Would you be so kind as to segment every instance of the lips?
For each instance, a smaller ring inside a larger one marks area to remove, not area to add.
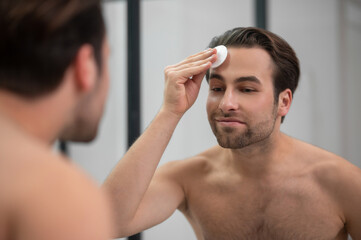
[[[243,125],[246,123],[236,118],[231,117],[227,117],[225,118],[215,118],[216,122],[217,122],[222,125],[229,126],[234,126]]]
[[[245,123],[236,118],[227,117],[225,118],[216,118],[215,120],[218,122],[232,122]]]

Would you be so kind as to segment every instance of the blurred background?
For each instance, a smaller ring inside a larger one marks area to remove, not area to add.
[[[283,37],[295,50],[299,58],[301,66],[301,75],[299,87],[295,94],[291,110],[281,127],[282,131],[291,136],[303,140],[337,154],[361,167],[361,97],[360,93],[361,86],[361,0],[268,0],[265,4],[267,29]],[[257,14],[255,0],[141,0],[139,5],[140,27],[140,109],[139,118],[141,132],[147,127],[161,106],[163,95],[163,71],[166,66],[177,63],[190,55],[205,49],[212,38],[232,28],[242,26],[256,26]],[[92,144],[80,144],[68,143],[67,147],[70,157],[101,184],[111,170],[126,151],[128,126],[127,121],[127,56],[128,52],[127,7],[127,0],[104,1],[103,5],[111,51],[110,61],[111,87],[106,110],[97,139]],[[178,126],[160,164],[170,161],[184,159],[217,144],[207,121],[205,104],[208,92],[208,84],[204,81],[197,102],[186,114]],[[164,239],[181,240],[197,240],[189,224],[180,212],[176,211],[171,218],[159,225],[142,233],[141,239],[148,240]]]

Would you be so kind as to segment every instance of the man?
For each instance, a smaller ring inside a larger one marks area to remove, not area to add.
[[[75,240],[99,240],[108,239],[114,234],[108,197],[91,179],[64,157],[53,152],[51,146],[57,138],[75,141],[90,141],[95,137],[102,114],[108,89],[108,57],[109,53],[104,24],[99,0],[1,0],[0,5],[0,198],[0,239]],[[207,70],[215,60],[215,50],[209,50],[201,53],[179,65],[179,69],[174,71],[176,77],[166,79],[169,90],[161,112],[150,126],[145,135],[149,132],[152,137],[169,137],[176,114],[189,108],[197,95],[200,83]],[[118,210],[128,209],[139,196],[138,189],[132,191],[130,183],[137,182],[137,186],[148,185],[158,163],[157,155],[153,161],[145,163],[143,159],[123,159],[119,171],[132,174],[118,177],[118,187],[124,189],[124,196],[118,199]],[[187,104],[178,106],[174,104],[178,98],[174,94],[179,91],[178,97],[183,97],[180,87],[185,81],[191,89],[188,93]],[[158,128],[167,122],[170,126],[158,132]]]
[[[144,194],[143,198],[124,214],[118,209],[117,198],[122,193],[116,182],[120,177],[115,169],[108,179],[105,185],[113,194],[117,222],[126,236],[148,228],[166,220],[177,208],[183,213],[192,226],[198,239],[210,240],[229,239],[293,239],[346,239],[349,233],[353,239],[361,239],[361,170],[338,156],[288,136],[280,131],[280,126],[290,108],[299,77],[299,66],[297,57],[291,47],[281,38],[270,32],[255,28],[235,28],[212,40],[210,47],[225,45],[228,49],[228,56],[221,66],[210,70],[207,75],[209,83],[209,93],[207,103],[208,120],[219,145],[186,160],[167,163],[158,169],[148,189],[143,193],[141,188],[138,194]],[[155,141],[146,146],[152,150],[139,148],[143,152],[144,162],[147,158],[147,152],[155,151],[162,142]]]

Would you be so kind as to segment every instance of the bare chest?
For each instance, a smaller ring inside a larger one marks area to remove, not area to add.
[[[343,239],[347,238],[342,221],[338,215],[336,207],[328,197],[322,193],[322,189],[309,182],[290,181],[289,183],[280,183],[273,186],[248,185],[240,184],[239,186],[228,184],[224,184],[204,183],[200,186],[195,185],[191,188],[187,197],[188,205],[188,210],[185,214],[191,223],[199,238],[206,240],[218,240],[225,239],[229,240],[244,239],[260,240],[265,239],[269,240],[273,239],[278,240],[289,239],[298,240],[313,239],[318,240]]]

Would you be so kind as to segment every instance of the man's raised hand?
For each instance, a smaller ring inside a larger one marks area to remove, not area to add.
[[[164,95],[163,110],[169,111],[181,117],[194,103],[198,95],[202,81],[207,71],[211,66],[212,63],[216,61],[216,49],[208,49],[189,57],[177,64],[166,67],[164,71],[165,75],[165,88]]]

